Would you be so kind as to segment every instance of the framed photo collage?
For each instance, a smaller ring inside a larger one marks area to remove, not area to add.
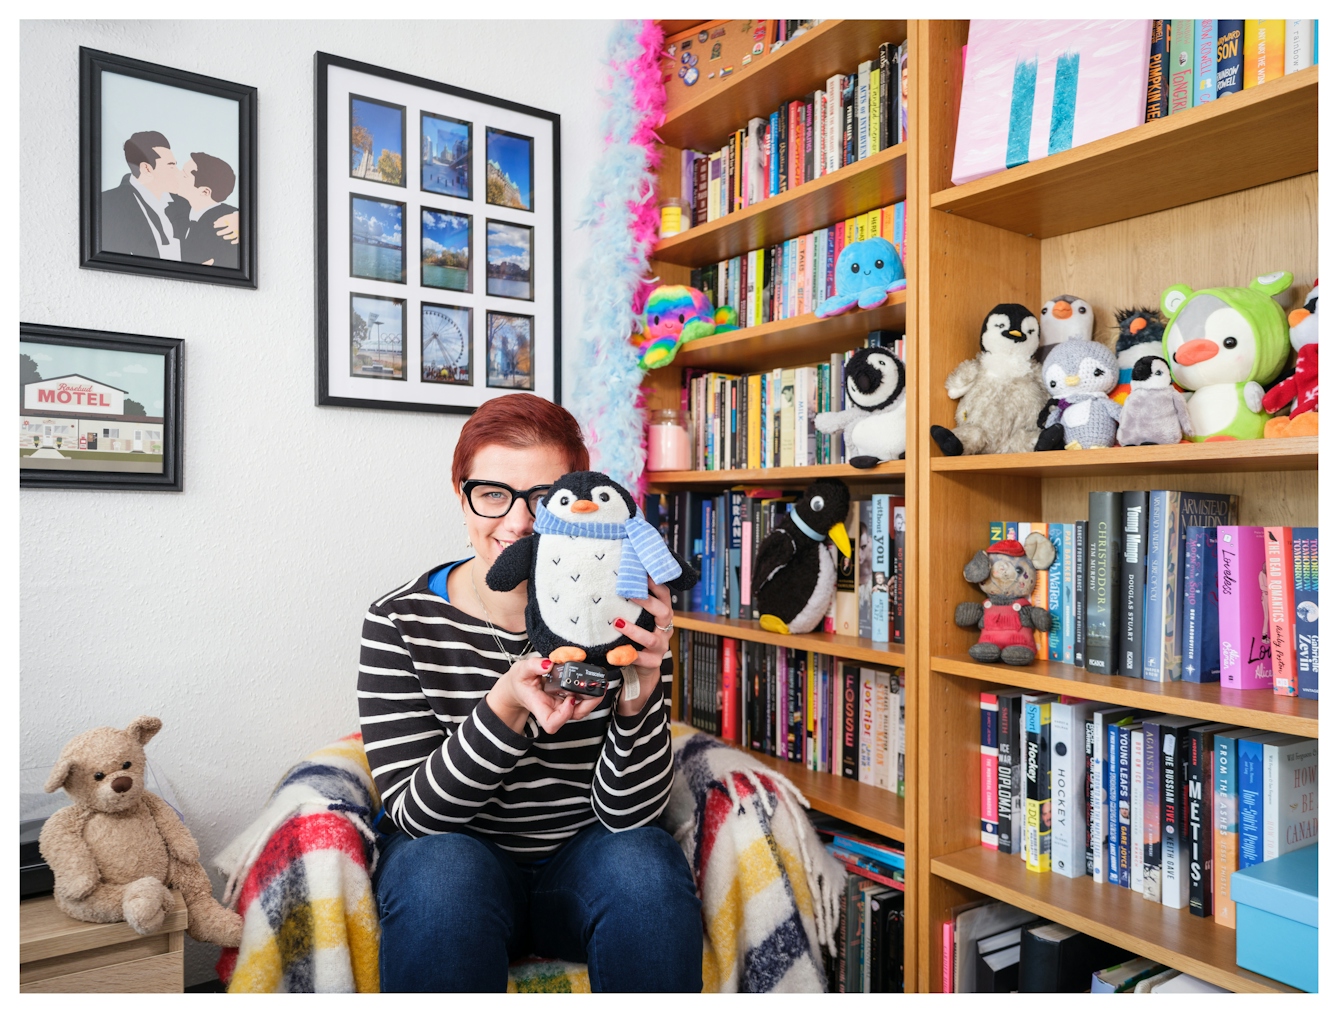
[[[317,69],[317,404],[467,413],[496,395],[525,390],[557,402],[560,398],[560,240],[559,119],[558,115],[318,52]]]

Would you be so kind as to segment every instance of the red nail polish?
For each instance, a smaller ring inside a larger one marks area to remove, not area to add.
[[[541,668],[546,671],[552,667],[553,662],[549,659],[544,659],[541,663]]]
[[[621,617],[615,620],[614,624],[617,629],[621,629],[625,627],[626,623]]]

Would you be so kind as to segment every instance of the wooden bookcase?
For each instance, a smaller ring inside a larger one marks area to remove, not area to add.
[[[951,425],[954,408],[943,387],[948,372],[977,351],[980,322],[997,302],[1019,302],[1033,309],[1060,292],[1077,293],[1096,307],[1098,335],[1111,335],[1115,308],[1157,304],[1168,285],[1246,285],[1255,275],[1286,269],[1297,279],[1284,305],[1297,305],[1318,272],[1318,67],[957,188],[950,183],[966,22],[917,22],[916,107],[911,199],[919,237],[915,269],[918,434],[933,423]],[[922,446],[914,461],[920,523],[916,647],[918,756],[916,794],[918,981],[922,990],[941,990],[942,927],[956,905],[983,895],[1007,901],[1235,991],[1287,991],[1285,986],[1237,967],[1234,934],[1213,922],[1142,900],[1127,890],[1052,874],[1028,874],[1018,858],[983,849],[979,841],[979,692],[1004,685],[1294,733],[1319,734],[1317,703],[1192,683],[1154,684],[1043,661],[1023,668],[975,663],[965,652],[975,637],[952,623],[955,603],[980,597],[961,577],[962,566],[987,540],[989,520],[1084,520],[1089,490],[1173,488],[1238,493],[1242,524],[1317,524],[1318,439],[1305,439],[951,458]]]
[[[976,352],[981,319],[996,302],[1020,302],[1035,310],[1057,292],[1076,292],[1096,307],[1098,335],[1109,335],[1116,307],[1154,305],[1169,284],[1242,285],[1258,274],[1286,269],[1297,278],[1287,306],[1296,304],[1318,272],[1318,67],[957,188],[950,181],[967,21],[830,20],[667,121],[660,196],[679,196],[679,151],[716,149],[729,131],[877,55],[879,43],[910,40],[910,137],[906,142],[771,200],[660,242],[651,270],[665,283],[687,283],[690,270],[903,199],[907,200],[908,291],[887,307],[823,320],[806,316],[702,339],[645,379],[647,407],[677,407],[684,367],[744,372],[815,362],[861,344],[868,329],[893,328],[907,333],[908,449],[906,459],[864,473],[843,465],[748,471],[647,473],[651,492],[753,486],[800,488],[817,476],[840,475],[857,495],[903,491],[907,502],[906,645],[887,645],[841,636],[775,637],[752,623],[681,612],[676,628],[806,648],[874,665],[906,669],[906,798],[767,757],[821,810],[904,843],[907,865],[906,989],[941,990],[941,929],[954,906],[984,895],[1007,901],[1236,991],[1288,991],[1285,986],[1236,967],[1233,931],[1088,880],[1025,873],[1020,861],[979,846],[979,692],[990,687],[1013,686],[1293,733],[1318,735],[1318,704],[1205,684],[1154,684],[1043,662],[1022,668],[977,664],[966,654],[973,636],[952,624],[954,604],[979,596],[961,577],[962,566],[986,541],[990,519],[1069,521],[1084,518],[1092,489],[1180,488],[1241,494],[1241,523],[1318,524],[1318,439],[1301,439],[946,458],[927,439],[930,424],[952,424],[954,406],[942,387],[948,371]]]

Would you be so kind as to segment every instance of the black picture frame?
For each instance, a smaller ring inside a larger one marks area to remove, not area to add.
[[[551,353],[536,341],[536,346],[552,359],[537,366],[544,381],[551,372],[553,403],[562,402],[561,129],[559,114],[428,79],[319,51],[314,54],[315,86],[315,319],[315,401],[316,405],[467,415],[476,410],[477,405],[428,403],[336,394],[331,392],[331,372],[340,369],[339,358],[346,359],[349,335],[331,332],[331,315],[344,312],[330,302],[344,298],[331,284],[348,285],[348,278],[332,278],[332,253],[343,262],[341,251],[330,246],[344,239],[332,233],[330,200],[346,187],[347,166],[331,164],[331,105],[343,103],[345,96],[330,89],[329,71],[340,69],[547,121],[551,134],[552,200],[545,198],[544,214],[533,216],[551,232],[551,251],[545,249],[547,263],[552,263],[552,298],[524,300],[527,315],[551,313]],[[426,199],[410,197],[405,219],[416,215],[420,205],[471,215],[471,221],[484,217],[479,211],[445,202],[457,199],[422,188],[421,149],[421,115],[470,123],[470,152],[486,138],[487,117],[442,113],[444,105],[423,101],[418,109],[420,134],[413,146],[406,137],[405,180],[415,174],[419,180],[410,192],[424,195]],[[452,290],[421,285],[421,215],[418,237],[420,268],[417,278],[411,275],[407,290],[381,296],[407,299],[406,319],[413,330],[404,343],[421,354],[421,306],[426,303],[440,303]],[[474,247],[470,260],[475,328],[492,310],[505,311],[501,305],[486,303],[486,253]],[[486,186],[470,172],[471,203],[485,204]],[[486,389],[486,364],[474,357],[475,388]],[[538,205],[533,163],[540,158],[531,148],[531,205]],[[367,98],[372,89],[362,83],[350,91]],[[389,96],[373,99],[385,105],[400,104]],[[505,302],[520,309],[517,299],[507,298]],[[441,390],[450,384],[430,384]],[[473,277],[476,271],[485,272],[482,278]],[[421,382],[416,374],[410,387]],[[477,243],[480,230],[472,230]],[[537,284],[531,270],[531,287]]]
[[[104,351],[117,351],[161,355],[164,360],[162,473],[158,474],[108,471],[45,470],[20,466],[20,488],[179,491],[183,490],[183,443],[184,341],[180,339],[20,322],[20,340],[48,345],[64,345]],[[22,400],[24,387],[20,384],[20,416],[46,413],[25,412]],[[63,412],[62,417],[80,416],[89,413]]]
[[[249,288],[257,288],[257,88],[100,51],[81,46],[79,52],[80,82],[80,268],[85,268]],[[240,233],[238,267],[231,267],[166,260],[103,249],[101,204],[104,182],[122,171],[102,165],[102,75],[104,71],[235,101],[238,105],[238,161],[235,190],[228,200],[238,207]]]

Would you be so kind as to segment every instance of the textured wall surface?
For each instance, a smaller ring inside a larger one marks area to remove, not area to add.
[[[20,751],[23,766],[49,765],[66,739],[91,726],[126,723],[141,712],[161,716],[165,727],[148,752],[172,786],[207,858],[250,821],[285,767],[309,749],[356,729],[355,679],[361,618],[371,599],[466,549],[460,510],[448,491],[450,460],[462,418],[314,406],[313,144],[314,52],[320,50],[556,111],[562,118],[564,332],[570,342],[582,319],[575,271],[585,254],[584,236],[571,227],[598,151],[598,68],[610,22],[27,22],[20,31],[20,148],[41,157],[20,160],[21,320],[180,337],[185,340],[185,492],[161,493],[26,490],[20,493],[21,603]],[[258,87],[258,291],[78,270],[78,47],[82,45]],[[210,979],[217,950],[187,941],[187,983]],[[579,379],[569,357],[564,380]]]

